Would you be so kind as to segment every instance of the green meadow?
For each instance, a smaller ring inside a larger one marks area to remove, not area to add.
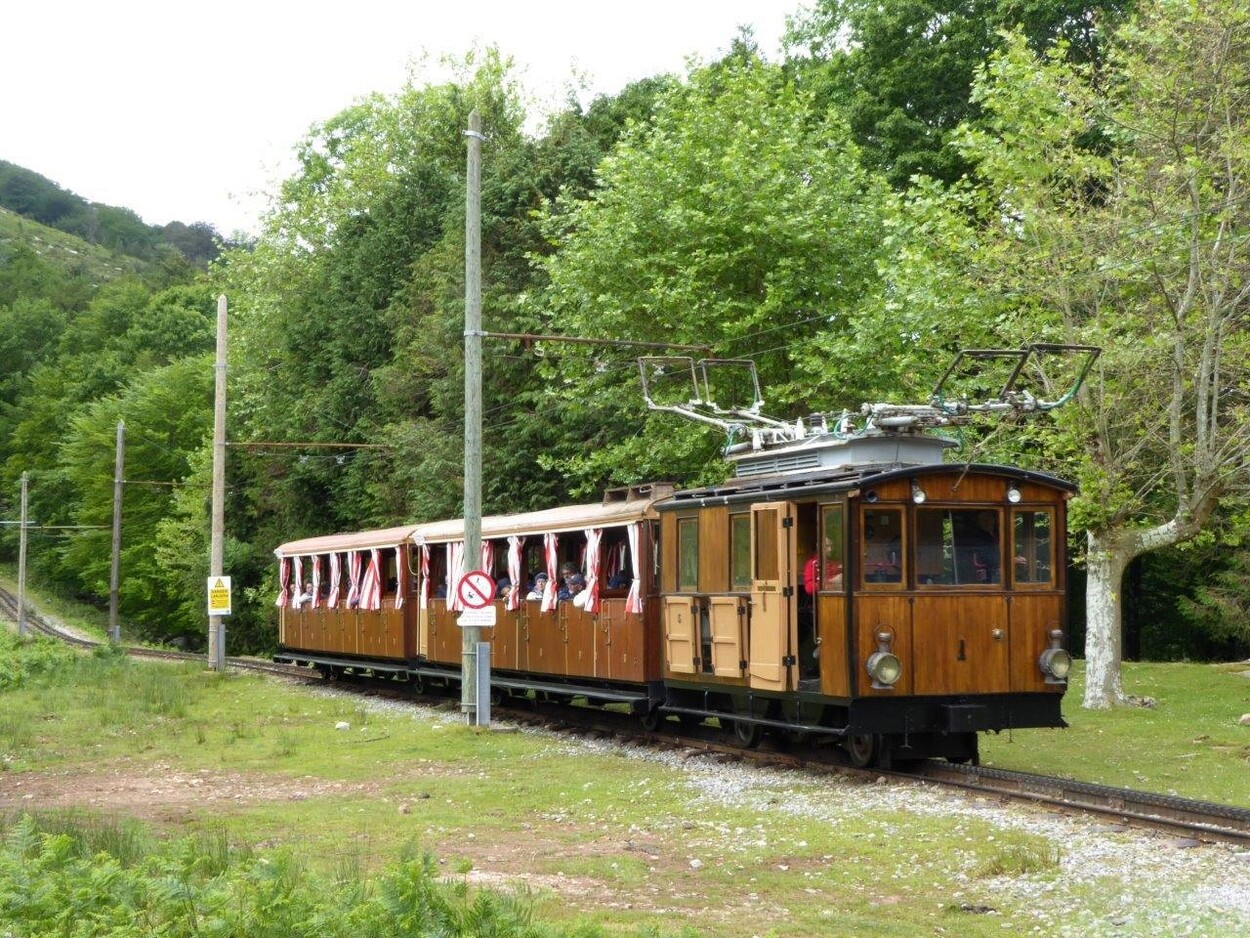
[[[860,935],[1055,933],[1056,927],[1018,887],[1060,888],[1065,847],[1027,827],[1006,830],[972,812],[925,811],[920,803],[934,793],[894,794],[844,780],[765,772],[767,782],[737,781],[738,767],[699,757],[667,759],[543,733],[474,731],[462,725],[453,704],[383,705],[313,685],[207,671],[202,666],[138,662],[104,651],[86,655],[0,630],[0,934],[131,935],[165,934],[378,935]],[[1066,709],[1069,730],[1017,732],[982,739],[983,762],[1250,806],[1250,729],[1236,722],[1250,707],[1246,666],[1128,665],[1125,690],[1157,701],[1154,709],[1080,710],[1079,667]],[[1083,913],[1098,923],[1114,913],[1116,883],[1070,885]],[[915,812],[896,806],[915,798]]]

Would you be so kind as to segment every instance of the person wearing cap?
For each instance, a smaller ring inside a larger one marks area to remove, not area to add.
[[[541,600],[548,580],[547,572],[539,571],[534,578],[533,584],[526,597],[527,600]]]

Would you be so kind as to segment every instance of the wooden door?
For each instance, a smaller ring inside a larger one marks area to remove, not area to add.
[[[750,684],[752,688],[784,691],[794,688],[796,683],[797,615],[796,605],[794,544],[795,505],[789,502],[757,503],[751,506],[752,522],[751,533],[752,587],[749,638],[749,662]]]
[[[680,674],[694,674],[696,670],[695,660],[698,656],[698,617],[694,597],[686,595],[664,597],[665,654],[668,670]]]
[[[746,661],[746,647],[748,603],[744,598],[736,596],[717,596],[709,598],[712,639],[712,662],[714,675],[721,677],[740,678],[744,676],[744,665]]]

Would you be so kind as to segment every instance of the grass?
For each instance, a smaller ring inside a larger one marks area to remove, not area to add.
[[[1061,877],[1062,855],[1051,840],[973,817],[873,808],[871,788],[786,773],[730,802],[700,794],[723,770],[688,771],[558,738],[521,734],[475,733],[460,725],[453,708],[388,712],[353,699],[251,677],[100,655],[83,657],[0,636],[0,668],[21,678],[0,692],[0,797],[45,778],[54,792],[103,777],[101,790],[125,781],[137,791],[131,804],[79,808],[61,826],[100,829],[84,838],[114,857],[136,857],[190,835],[217,867],[234,858],[253,874],[262,858],[286,856],[329,897],[367,890],[409,858],[429,852],[440,877],[466,885],[502,871],[522,875],[533,886],[532,915],[559,928],[611,935],[909,935],[921,933],[984,935],[1037,928],[1028,896]],[[1081,711],[1079,667],[1065,705],[1069,731],[1022,731],[983,739],[983,758],[1003,766],[1250,804],[1246,767],[1250,730],[1235,723],[1250,707],[1250,685],[1238,666],[1126,665],[1125,689],[1158,699],[1154,710]],[[1090,882],[1085,908],[1106,909],[1116,890]],[[1021,895],[997,885],[1016,880],[1031,884]],[[791,809],[815,804],[816,814]]]
[[[1148,791],[1250,807],[1250,727],[1238,725],[1239,718],[1250,711],[1249,664],[1129,663],[1122,669],[1125,694],[1153,698],[1156,706],[1087,710],[1082,708],[1084,661],[1077,661],[1063,707],[1068,730],[1021,730],[982,738],[981,753],[984,764]]]
[[[229,848],[242,857],[288,855],[319,882],[372,883],[391,874],[406,851],[430,852],[439,875],[464,882],[500,870],[523,874],[534,884],[533,915],[557,927],[613,935],[828,934],[833,921],[850,934],[871,926],[875,934],[913,934],[943,915],[962,879],[1001,853],[991,825],[972,819],[841,816],[823,824],[785,810],[790,801],[827,799],[829,782],[781,774],[776,792],[753,794],[739,808],[698,796],[683,770],[563,740],[525,734],[477,734],[460,725],[453,711],[373,712],[354,700],[254,678],[110,657],[76,656],[62,671],[35,675],[4,693],[0,749],[28,792],[41,776],[59,797],[81,784],[89,792],[134,790],[133,804],[78,808],[71,823],[100,827],[89,839],[115,858],[133,857],[147,849],[143,835],[112,817],[139,817],[153,842],[188,836],[209,839],[215,864]],[[0,639],[0,657],[20,657],[42,643]],[[979,918],[963,934],[998,934],[998,924]],[[901,864],[896,843],[905,821],[912,853]]]

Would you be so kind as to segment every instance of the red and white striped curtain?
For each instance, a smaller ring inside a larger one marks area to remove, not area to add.
[[[508,536],[508,577],[512,584],[512,589],[507,598],[505,608],[509,610],[515,610],[519,608],[525,592],[525,585],[522,581],[522,550],[524,543],[524,538],[515,536]]]
[[[402,546],[396,546],[395,551],[396,583],[396,591],[394,605],[394,609],[400,609],[404,606],[407,578],[407,569],[404,551]]]
[[[464,541],[448,543],[446,548],[447,570],[447,582],[446,586],[447,600],[447,609],[451,611],[463,611],[463,606],[457,594],[456,588],[464,573]]]
[[[541,601],[540,611],[545,612],[553,610],[557,604],[558,584],[558,535],[552,533],[544,534],[545,559],[548,577]]]
[[[599,609],[600,578],[602,529],[584,529],[586,539],[585,552],[585,564],[586,590],[588,594],[584,607],[585,611],[589,613],[597,613]]]
[[[360,590],[362,559],[362,553],[358,551],[349,551],[348,558],[349,588],[346,598],[346,608],[357,608],[360,604]]]
[[[641,592],[641,574],[639,556],[640,524],[636,522],[630,524],[627,529],[629,548],[629,556],[631,567],[632,581],[630,589],[626,599],[625,612],[630,613],[642,614],[643,610],[643,600]]]
[[[327,608],[335,609],[339,600],[341,576],[341,561],[339,553],[335,552],[329,555],[329,565],[330,587],[326,602]]]
[[[317,554],[311,557],[311,573],[312,589],[311,608],[319,608],[320,598],[320,585],[321,581],[320,572],[321,567],[320,558]]]
[[[430,547],[423,543],[420,547],[420,553],[421,583],[419,604],[421,609],[427,609],[430,596]]]
[[[290,575],[290,560],[282,556],[279,560],[279,576],[280,590],[274,606],[280,607],[284,606],[289,599],[288,586]]]
[[[294,588],[290,596],[292,609],[299,609],[300,605],[300,600],[303,591],[302,560],[297,556],[293,558],[294,576]]]
[[[364,575],[360,592],[360,608],[367,610],[375,611],[381,609],[381,596],[382,588],[379,549],[369,549],[370,560]]]

